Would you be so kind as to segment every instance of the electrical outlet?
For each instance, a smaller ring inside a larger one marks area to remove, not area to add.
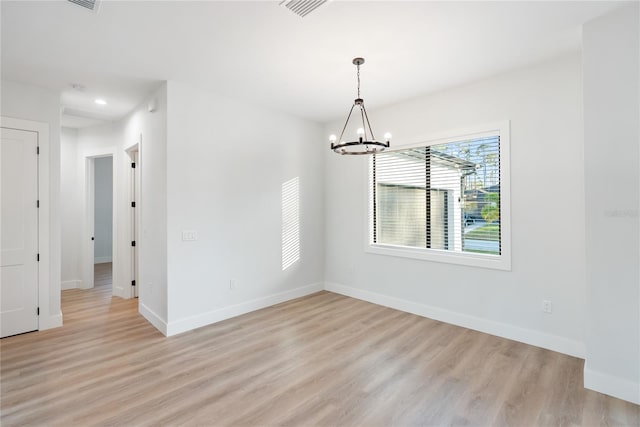
[[[234,279],[230,279],[229,285],[229,289],[231,290],[235,290],[236,286],[236,281]]]
[[[542,311],[549,314],[552,313],[552,302],[549,300],[543,300],[542,303]]]
[[[196,231],[186,230],[184,231],[182,231],[182,241],[194,241],[198,240],[197,232]]]

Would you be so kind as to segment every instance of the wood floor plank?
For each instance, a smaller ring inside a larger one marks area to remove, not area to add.
[[[403,425],[640,425],[640,407],[582,388],[583,360],[330,293],[321,292],[166,339],[137,313],[137,301],[112,298],[108,265],[98,265],[102,270],[93,290],[63,290],[64,327],[0,339],[0,422],[3,426],[26,425],[142,425],[279,425],[288,426],[311,425]]]

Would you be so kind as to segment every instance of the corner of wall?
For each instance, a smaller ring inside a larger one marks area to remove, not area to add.
[[[640,383],[631,381],[627,379],[613,376],[608,374],[593,370],[590,367],[589,361],[587,360],[584,367],[584,387],[591,390],[608,395],[640,405]]]
[[[171,336],[238,316],[294,299],[303,297],[324,290],[324,283],[315,283],[310,285],[305,286],[279,293],[229,306],[224,307],[200,314],[171,322],[167,326],[165,335]]]
[[[640,152],[638,144],[640,133],[640,6],[636,1],[628,3],[583,25],[583,89],[585,188],[585,210],[587,312],[586,357],[584,372],[584,387],[609,395],[640,404],[640,273],[638,269],[640,220],[638,214],[640,199]],[[602,64],[616,64],[616,67],[603,67]]]
[[[158,315],[141,302],[139,302],[139,313],[157,329],[165,336],[169,336],[168,331],[168,326],[166,322]]]

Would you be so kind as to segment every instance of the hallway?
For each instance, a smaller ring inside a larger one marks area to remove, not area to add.
[[[108,286],[112,286],[112,265],[111,261],[106,263],[102,263],[94,264],[94,287]]]

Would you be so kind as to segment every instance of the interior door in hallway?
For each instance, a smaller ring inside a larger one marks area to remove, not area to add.
[[[139,209],[140,177],[139,150],[132,150],[130,154],[132,165],[131,203],[132,209],[132,240],[139,243]],[[132,281],[135,285],[133,288],[133,297],[139,297],[140,282],[138,276],[139,246],[140,245],[132,246]]]
[[[1,128],[0,160],[1,190],[1,212],[0,235],[1,244],[0,291],[0,336],[4,337],[38,329],[38,180],[37,133],[31,131]]]

